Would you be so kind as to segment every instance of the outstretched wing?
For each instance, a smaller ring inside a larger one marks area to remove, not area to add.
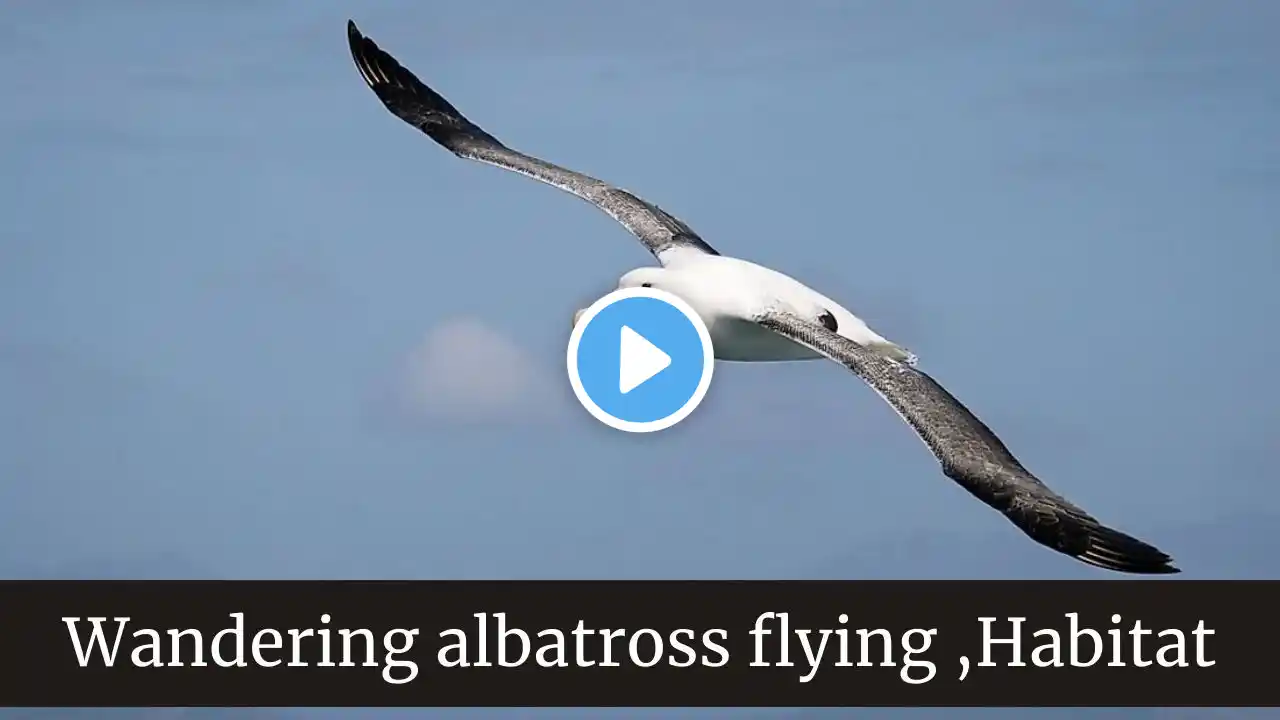
[[[867,382],[912,427],[941,463],[944,474],[988,505],[1002,513],[1032,539],[1052,549],[1098,567],[1116,571],[1143,574],[1179,573],[1168,555],[1139,540],[1108,527],[1051,490],[1021,465],[995,434],[935,380],[923,372],[861,348],[857,344],[817,324],[786,312],[772,311],[754,319],[760,325],[840,363]]]
[[[362,35],[353,22],[348,21],[348,36],[351,53],[360,74],[388,110],[458,156],[513,171],[551,185],[592,203],[623,225],[665,266],[676,253],[687,252],[715,255],[720,254],[699,237],[688,225],[656,206],[626,191],[584,174],[573,171],[511,149],[462,115],[452,104],[424,83],[372,40]]]

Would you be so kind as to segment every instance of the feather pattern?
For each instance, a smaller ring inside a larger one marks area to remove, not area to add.
[[[863,379],[911,426],[941,464],[943,473],[984,503],[997,510],[1035,541],[1086,563],[1109,570],[1140,574],[1166,574],[1179,572],[1168,555],[1139,540],[1104,525],[1050,489],[1022,465],[995,434],[947,390],[926,373],[866,349],[820,325],[784,311],[769,310],[754,318],[759,325],[823,354]]]
[[[719,254],[685,223],[653,204],[627,191],[585,174],[573,171],[512,149],[469,120],[441,95],[426,85],[372,40],[362,35],[354,23],[348,20],[348,38],[352,57],[363,79],[390,112],[459,157],[510,170],[558,188],[593,204],[625,227],[664,265],[684,251],[715,256]]]

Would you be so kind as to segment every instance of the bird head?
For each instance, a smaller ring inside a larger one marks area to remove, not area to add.
[[[663,289],[662,284],[664,268],[660,267],[641,267],[628,272],[620,278],[615,289],[620,290],[641,287],[651,287]],[[586,311],[586,308],[580,308],[573,313],[572,327],[576,327],[580,319]]]
[[[651,287],[663,289],[663,281],[666,270],[661,267],[641,267],[628,272],[619,279],[617,289],[625,289],[641,287]]]

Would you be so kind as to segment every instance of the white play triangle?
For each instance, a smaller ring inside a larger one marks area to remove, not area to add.
[[[619,377],[619,392],[625,395],[666,369],[672,362],[671,357],[625,324],[621,329],[620,338]]]

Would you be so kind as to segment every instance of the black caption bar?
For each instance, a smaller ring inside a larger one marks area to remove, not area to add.
[[[4,668],[0,703],[11,706],[1280,706],[1274,661],[1280,581],[912,582],[440,582],[0,581],[0,646]]]

